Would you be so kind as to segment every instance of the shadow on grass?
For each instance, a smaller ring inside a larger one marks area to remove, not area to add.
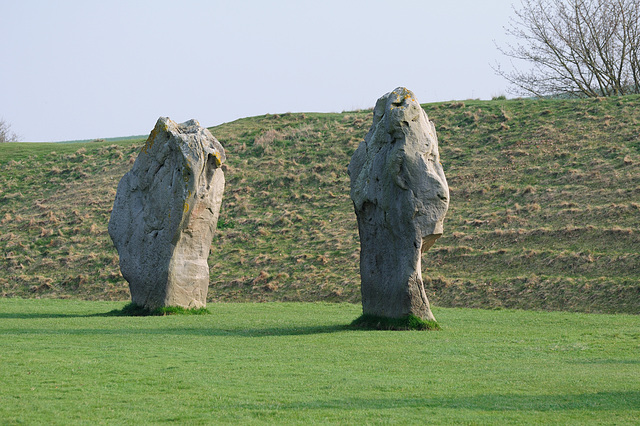
[[[425,328],[422,319],[417,326],[404,324],[414,318],[405,318],[388,323],[395,320],[384,319],[385,323],[381,325],[380,318],[362,316],[352,322],[344,324],[304,326],[252,328],[244,328],[240,327],[227,329],[207,328],[178,328],[164,327],[140,329],[136,328],[67,328],[53,329],[41,328],[37,329],[25,327],[10,329],[0,329],[0,333],[17,334],[33,334],[44,335],[48,334],[103,335],[188,335],[211,336],[241,336],[252,337],[310,335],[333,333],[349,331],[430,329],[432,325],[430,321]],[[38,319],[93,318],[97,317],[114,318],[138,317],[143,316],[194,315],[211,314],[207,309],[191,310],[181,309],[177,311],[148,311],[129,303],[122,309],[117,309],[102,313],[86,314],[46,313],[0,313],[0,319]],[[435,330],[440,328],[434,323]]]
[[[224,329],[214,328],[189,328],[185,327],[175,328],[168,327],[148,328],[107,328],[103,329],[93,328],[28,328],[24,327],[7,329],[0,329],[0,334],[30,335],[54,335],[58,334],[71,335],[121,335],[125,336],[144,335],[206,336],[230,336],[253,337],[286,336],[312,335],[334,333],[353,330],[349,325],[325,325],[327,326],[277,327]],[[58,318],[54,316],[48,318]]]
[[[108,335],[185,335],[208,336],[242,336],[251,337],[313,335],[351,331],[363,331],[380,330],[380,327],[373,327],[368,324],[364,326],[356,321],[344,324],[301,326],[293,324],[289,327],[241,327],[225,329],[216,328],[196,327],[186,328],[164,327],[160,325],[156,328],[108,328],[62,328],[58,329],[48,328],[31,328],[25,327],[0,330],[0,333],[17,334],[36,334],[43,335],[47,334]],[[0,313],[0,318],[23,319],[87,318],[98,317],[122,318],[139,316],[123,314],[120,310],[105,313],[87,314],[26,313]],[[386,331],[391,328],[381,328]]]
[[[26,335],[30,334],[43,335],[54,335],[58,334],[75,335],[154,335],[199,336],[243,336],[250,337],[310,335],[323,334],[354,330],[353,326],[349,324],[299,326],[293,324],[289,327],[244,327],[240,326],[226,329],[206,327],[212,323],[208,321],[201,327],[172,327],[159,324],[157,328],[113,327],[113,323],[109,322],[105,323],[105,328],[96,328],[92,327],[82,328],[75,327],[45,328],[35,328],[25,327],[0,329],[0,334],[7,334]],[[0,319],[61,319],[84,318],[110,318],[123,320],[130,318],[145,316],[194,315],[211,314],[206,310],[197,310],[189,311],[185,310],[165,312],[150,312],[138,309],[130,304],[123,308],[101,313],[83,314],[45,312],[13,313],[0,313]]]
[[[0,313],[0,319],[44,319],[67,318],[80,318],[103,317],[112,317],[115,315],[108,313],[82,314],[69,314],[47,313]]]
[[[121,309],[115,309],[104,313],[86,314],[70,314],[48,313],[0,313],[0,319],[41,319],[64,318],[80,318],[103,317],[128,317],[151,316],[188,315],[209,315],[210,311],[205,308],[201,308],[187,309],[179,307],[164,307],[153,310],[151,310],[129,303]]]
[[[464,397],[453,397],[361,398],[348,398],[341,400],[334,399],[282,405],[279,409],[288,410],[343,410],[347,411],[413,408],[419,409],[430,408],[496,412],[554,412],[578,410],[599,411],[629,410],[640,411],[640,391],[608,392],[587,393],[579,394],[525,395],[502,394],[498,395],[479,395]],[[240,403],[239,408],[257,410],[268,410],[268,406],[259,404],[245,405]]]

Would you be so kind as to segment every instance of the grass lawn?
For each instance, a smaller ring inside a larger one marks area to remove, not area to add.
[[[314,303],[210,304],[211,316],[117,317],[103,315],[124,303],[64,300],[28,300],[0,298],[0,424],[128,423],[133,424],[171,422],[196,424],[233,422],[242,423],[494,423],[631,424],[640,420],[640,316],[437,308],[433,311],[443,330],[434,332],[349,330],[344,326],[361,314],[359,305]]]

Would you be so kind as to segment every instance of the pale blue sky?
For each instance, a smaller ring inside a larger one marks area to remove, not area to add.
[[[4,118],[23,141],[53,141],[101,138],[147,134],[161,115],[180,122],[195,118],[205,127],[260,114],[291,112],[338,112],[373,106],[377,98],[401,85],[413,90],[420,102],[486,98],[506,93],[507,83],[489,67],[496,61],[506,62],[492,41],[502,42],[511,12],[511,0],[450,0],[358,1],[354,0],[274,1],[136,0],[117,1],[69,0],[0,0],[0,118]]]

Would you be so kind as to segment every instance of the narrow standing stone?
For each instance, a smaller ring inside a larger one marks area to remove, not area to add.
[[[374,109],[373,125],[353,155],[348,170],[351,180],[351,196],[357,218],[361,245],[360,266],[363,314],[390,318],[401,318],[412,314],[426,320],[435,320],[424,289],[421,272],[421,257],[443,233],[443,220],[449,205],[449,190],[439,157],[435,127],[410,91],[401,87],[379,98]]]

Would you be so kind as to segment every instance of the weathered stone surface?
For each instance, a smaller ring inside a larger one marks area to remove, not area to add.
[[[390,318],[399,318],[412,314],[425,319],[434,320],[424,289],[421,272],[421,254],[429,249],[442,234],[444,217],[448,208],[449,190],[439,157],[435,127],[410,91],[404,88],[398,88],[379,99],[376,104],[371,129],[353,155],[348,170],[351,180],[351,196],[357,217],[361,247],[360,266],[363,313]]]
[[[179,125],[168,118],[161,117],[140,152],[132,168],[120,181],[109,223],[109,233],[119,254],[121,272],[129,284],[132,300],[135,304],[151,309],[164,306],[180,306],[186,308],[205,307],[209,281],[209,269],[207,260],[220,209],[225,182],[221,164],[226,159],[223,147],[209,131],[193,119]]]

